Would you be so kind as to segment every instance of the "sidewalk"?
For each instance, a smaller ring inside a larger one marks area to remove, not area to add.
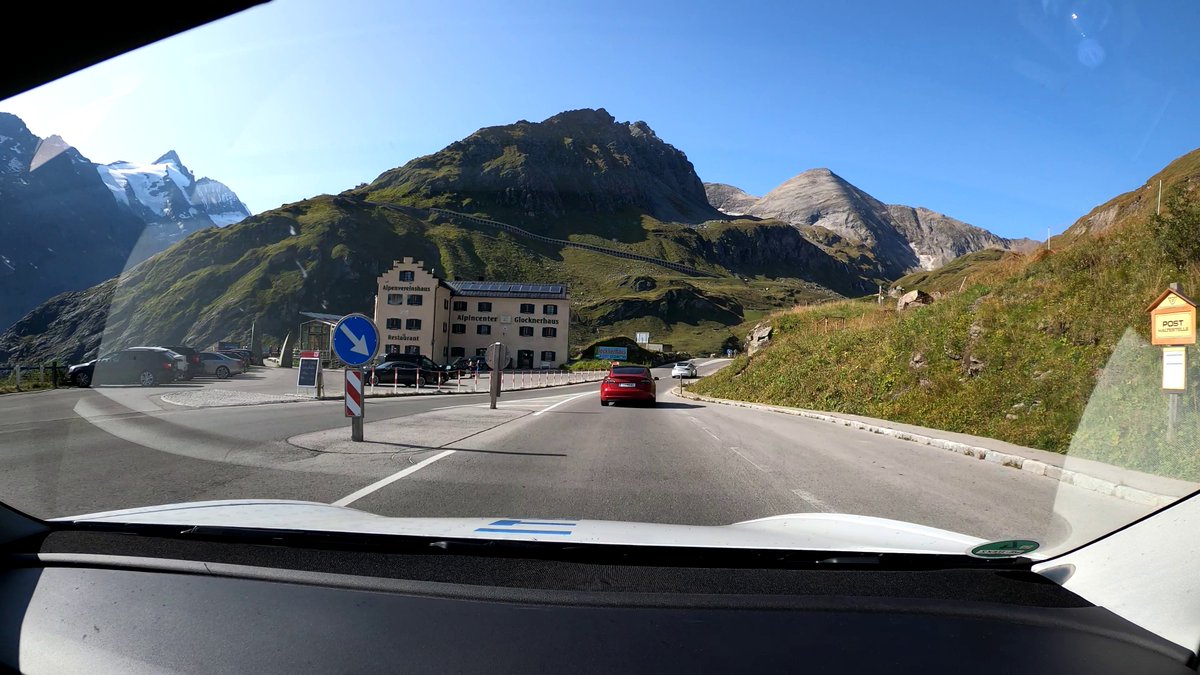
[[[720,399],[684,392],[683,397],[701,401],[800,416],[841,425],[962,454],[1016,469],[1136,503],[1160,508],[1200,489],[1200,484],[1127,469],[1096,461],[1017,445],[994,439],[843,413],[829,413],[789,407]],[[679,387],[672,387],[672,395],[681,396]]]

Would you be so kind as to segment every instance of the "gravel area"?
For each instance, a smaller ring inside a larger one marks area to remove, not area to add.
[[[293,394],[270,394],[221,389],[212,389],[206,388],[201,390],[181,392],[174,392],[162,395],[162,400],[171,404],[190,407],[217,407],[254,405],[312,400],[311,396],[306,397]]]

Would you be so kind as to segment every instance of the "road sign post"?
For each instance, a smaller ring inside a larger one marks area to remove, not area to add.
[[[500,396],[503,376],[502,371],[507,364],[509,359],[508,348],[500,342],[495,342],[488,347],[485,354],[485,361],[492,370],[489,383],[490,399],[490,409],[497,409],[497,400]]]
[[[363,383],[367,377],[364,366],[376,356],[379,346],[379,334],[374,321],[365,315],[356,313],[344,316],[334,326],[331,341],[334,355],[347,366],[345,373],[345,415],[351,418],[351,441],[359,442],[363,441],[363,420],[365,413],[365,399],[363,395]]]
[[[1172,283],[1148,308],[1151,318],[1151,344],[1163,346],[1163,357],[1162,388],[1168,395],[1168,441],[1173,442],[1176,438],[1180,394],[1187,390],[1187,346],[1196,344],[1196,302],[1186,296],[1178,283]]]

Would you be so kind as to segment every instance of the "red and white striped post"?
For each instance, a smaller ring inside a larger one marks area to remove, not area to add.
[[[363,396],[363,373],[357,369],[346,368],[345,375],[344,399],[345,403],[345,416],[351,418],[352,441],[359,442],[363,441],[363,419],[365,408],[365,400]]]

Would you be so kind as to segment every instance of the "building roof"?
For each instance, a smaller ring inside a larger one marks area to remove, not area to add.
[[[513,282],[483,281],[463,281],[442,281],[446,286],[450,288],[454,295],[463,296],[559,299],[568,298],[566,284],[544,284]]]
[[[300,316],[310,319],[332,324],[336,324],[342,317],[342,315],[324,313],[299,311]]]

